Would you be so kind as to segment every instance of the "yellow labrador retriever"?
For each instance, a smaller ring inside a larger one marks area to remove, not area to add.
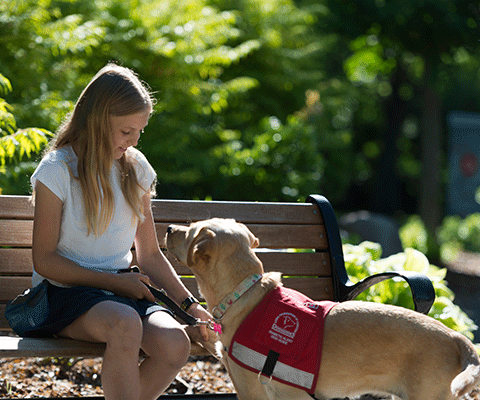
[[[210,311],[214,316],[219,313],[218,306],[249,276],[259,276],[258,282],[254,283],[221,313],[221,324],[216,325],[220,333],[221,349],[223,360],[241,400],[288,399],[326,399],[350,397],[367,393],[392,396],[407,400],[449,400],[458,398],[474,389],[480,382],[480,360],[474,347],[468,339],[428,316],[403,308],[375,303],[352,301],[339,303],[331,309],[325,320],[323,348],[318,378],[312,396],[305,391],[275,380],[267,380],[262,376],[233,362],[227,350],[238,327],[267,294],[281,286],[279,273],[264,273],[262,264],[253,251],[259,241],[244,225],[229,219],[212,219],[191,224],[189,227],[172,225],[168,228],[166,239],[168,250],[181,262],[191,268]]]

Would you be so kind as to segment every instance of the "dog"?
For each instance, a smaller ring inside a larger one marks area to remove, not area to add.
[[[215,316],[220,303],[232,293],[245,278],[253,275],[261,277],[248,290],[229,306],[221,318],[221,331],[219,336],[221,356],[237,392],[240,400],[288,399],[303,400],[314,398],[320,400],[358,396],[364,394],[386,395],[405,400],[450,400],[457,399],[473,390],[480,382],[480,360],[472,343],[462,335],[446,327],[434,319],[411,310],[389,305],[358,301],[348,301],[335,304],[329,311],[324,322],[323,346],[318,378],[312,394],[277,380],[269,380],[233,361],[228,350],[237,329],[255,308],[265,297],[282,286],[280,273],[264,273],[263,266],[253,250],[260,243],[246,226],[231,219],[215,218],[194,223],[189,226],[172,225],[168,227],[166,236],[167,250],[194,272],[201,295],[205,298],[209,311]]]

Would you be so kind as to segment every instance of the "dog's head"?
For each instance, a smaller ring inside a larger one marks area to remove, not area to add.
[[[231,219],[212,218],[210,219],[190,224],[190,226],[170,225],[167,230],[166,241],[168,251],[174,255],[180,262],[195,270],[202,266],[220,258],[230,257],[232,253],[239,252],[245,254],[251,253],[251,249],[257,247],[259,243],[258,239],[254,236],[246,226]]]
[[[219,283],[226,285],[230,282],[235,283],[239,276],[244,277],[254,273],[262,273],[264,268],[252,249],[258,246],[259,241],[246,226],[231,219],[224,219],[214,218],[193,223],[189,226],[171,225],[167,228],[166,241],[168,251],[172,254],[182,263],[188,266],[194,273],[203,293],[202,282],[210,286]]]

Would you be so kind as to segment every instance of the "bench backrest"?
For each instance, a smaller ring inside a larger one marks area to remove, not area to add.
[[[309,203],[278,203],[152,200],[153,210],[159,242],[162,248],[167,227],[171,224],[184,224],[214,217],[232,218],[247,225],[252,232],[259,238],[260,246],[256,251],[266,271],[278,271],[282,272],[285,285],[298,290],[315,300],[335,299],[332,275],[330,251],[324,219],[317,204]],[[31,254],[33,217],[33,209],[28,196],[0,196],[0,330],[9,330],[8,324],[4,316],[4,309],[7,302],[31,286],[32,262]],[[199,296],[193,274],[188,268],[181,265],[166,252],[167,256],[186,285],[195,295]]]

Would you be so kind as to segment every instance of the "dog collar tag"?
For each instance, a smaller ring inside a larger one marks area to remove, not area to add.
[[[214,332],[219,334],[220,336],[222,333],[222,325],[218,323],[213,322],[215,323],[213,323],[213,328]]]

